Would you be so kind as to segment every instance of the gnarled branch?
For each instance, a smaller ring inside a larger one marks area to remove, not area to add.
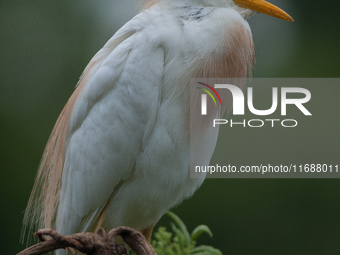
[[[140,232],[128,227],[118,227],[113,229],[107,234],[102,227],[96,234],[88,232],[80,233],[64,236],[52,229],[42,229],[35,233],[34,235],[38,237],[42,242],[28,248],[17,254],[18,255],[39,255],[62,248],[67,249],[74,253],[74,249],[89,255],[116,255],[127,254],[127,250],[124,244],[116,244],[116,236],[121,236],[124,242],[139,255],[156,255],[156,254],[152,247],[146,239]],[[44,236],[48,236],[52,238],[47,240]]]

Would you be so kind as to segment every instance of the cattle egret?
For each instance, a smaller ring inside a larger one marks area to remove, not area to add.
[[[114,34],[99,52],[95,55],[86,68],[74,92],[59,116],[45,149],[24,220],[25,225],[34,225],[34,229],[50,227],[64,235],[85,231],[94,231],[103,226],[107,231],[118,226],[129,226],[139,230],[150,240],[153,227],[165,212],[191,195],[202,183],[205,176],[190,178],[189,165],[208,165],[216,144],[218,128],[195,127],[194,145],[206,140],[205,145],[191,148],[194,162],[189,162],[189,83],[191,78],[224,77],[246,77],[251,66],[253,55],[253,43],[250,28],[246,19],[258,12],[289,21],[294,21],[286,12],[263,0],[150,0],[143,10]]]

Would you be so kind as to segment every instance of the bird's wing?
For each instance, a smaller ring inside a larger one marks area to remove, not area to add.
[[[159,104],[159,96],[164,64],[164,49],[146,35],[145,31],[139,28],[135,19],[121,29],[104,47],[94,58],[78,87],[79,91],[70,116],[65,143],[63,147],[64,161],[60,199],[57,219],[58,231],[65,235],[78,230],[80,222],[85,226],[89,226],[95,219],[101,209],[107,202],[117,185],[131,176],[138,156],[143,151],[153,126]]]

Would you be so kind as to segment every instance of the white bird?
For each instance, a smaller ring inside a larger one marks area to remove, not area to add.
[[[190,178],[189,165],[208,165],[216,144],[218,130],[198,119],[193,130],[189,122],[189,84],[191,78],[246,77],[252,63],[253,51],[252,35],[246,19],[257,12],[292,21],[291,17],[280,9],[262,0],[150,0],[144,10],[123,26],[92,59],[86,68],[74,92],[59,117],[46,147],[25,216],[24,223],[39,228],[53,227],[63,235],[85,231],[94,231],[101,226],[108,230],[121,225],[129,226],[141,231],[150,240],[153,227],[165,212],[191,195],[202,183],[205,176]],[[216,108],[214,113],[217,117],[220,109]],[[201,101],[198,95],[195,104]],[[192,143],[190,148],[190,128]]]

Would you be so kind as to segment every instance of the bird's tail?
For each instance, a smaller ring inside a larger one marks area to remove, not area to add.
[[[26,210],[23,223],[24,223],[21,237],[22,243],[26,235],[28,235],[27,243],[29,241],[32,231],[36,231],[41,228],[54,228],[56,215],[60,195],[62,170],[63,164],[63,149],[64,139],[67,127],[67,120],[70,113],[67,106],[67,104],[58,119],[50,137],[44,152],[37,175],[36,179]]]

